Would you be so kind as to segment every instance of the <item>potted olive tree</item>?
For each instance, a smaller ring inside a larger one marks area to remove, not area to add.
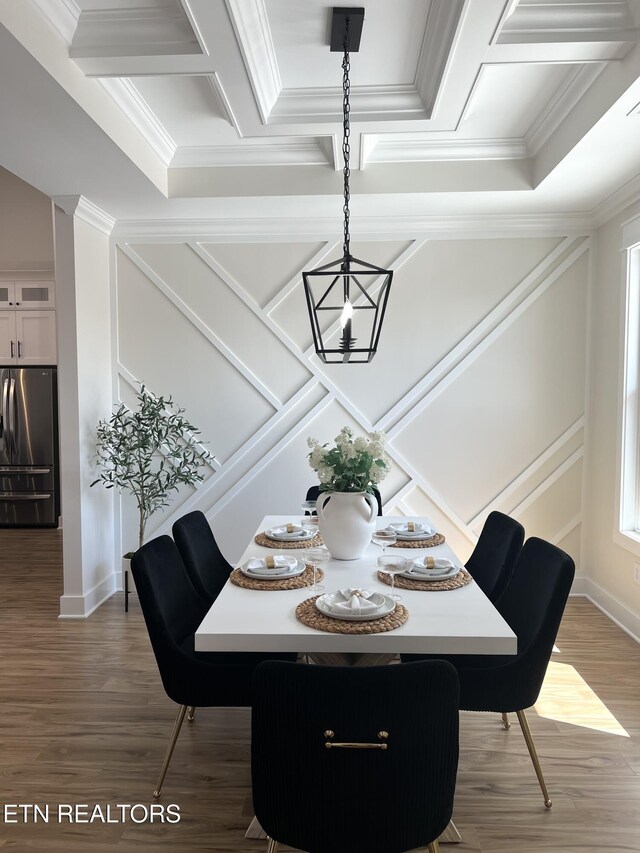
[[[128,492],[133,495],[139,512],[138,547],[143,545],[147,521],[152,514],[170,503],[170,496],[182,485],[194,485],[203,480],[205,467],[213,458],[198,442],[199,431],[183,416],[185,410],[177,407],[171,398],[152,395],[142,383],[136,396],[138,406],[134,411],[122,403],[108,420],[99,422],[97,429],[97,453],[100,476],[91,485],[102,483],[107,489],[116,488],[120,492]],[[132,552],[123,556],[130,559]]]

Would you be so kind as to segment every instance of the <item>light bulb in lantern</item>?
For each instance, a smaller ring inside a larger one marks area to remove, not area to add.
[[[344,329],[348,321],[350,321],[353,315],[353,307],[349,300],[350,299],[346,299],[341,315],[341,321],[340,319],[342,329]]]

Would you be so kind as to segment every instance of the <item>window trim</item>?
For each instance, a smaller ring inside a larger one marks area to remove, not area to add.
[[[622,266],[622,289],[620,327],[620,366],[618,428],[616,476],[617,506],[613,537],[615,543],[640,557],[640,464],[640,217],[636,217],[622,225],[622,251],[624,259]]]

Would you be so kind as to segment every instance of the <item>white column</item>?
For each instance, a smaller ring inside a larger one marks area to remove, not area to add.
[[[109,256],[109,234],[112,221],[81,197],[54,198],[54,235],[57,300],[59,416],[64,585],[60,611],[61,617],[86,617],[116,591],[114,538],[115,534],[114,495],[99,484],[91,489],[90,484],[97,476],[95,461],[95,435],[98,421],[110,415],[112,404]]]

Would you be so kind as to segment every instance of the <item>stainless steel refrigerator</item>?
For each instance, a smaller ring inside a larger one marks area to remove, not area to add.
[[[0,527],[17,526],[57,526],[59,512],[57,458],[57,373],[55,369],[34,367],[24,368],[0,367]]]

